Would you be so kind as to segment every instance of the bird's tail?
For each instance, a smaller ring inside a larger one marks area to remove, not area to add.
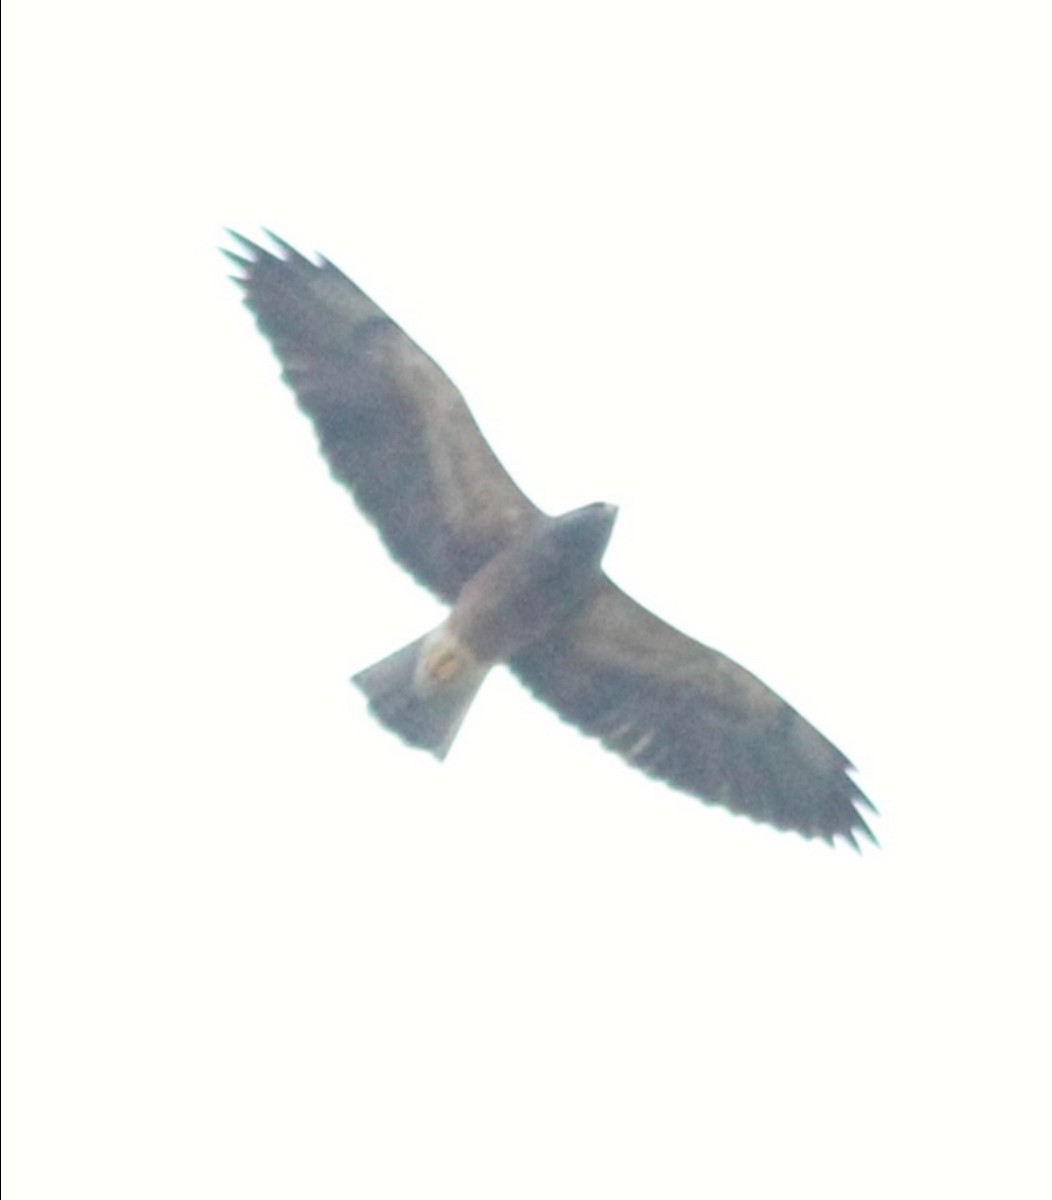
[[[370,709],[381,722],[411,745],[428,750],[441,760],[446,756],[468,709],[488,671],[488,664],[482,664],[442,626],[354,676],[353,681],[367,696]]]

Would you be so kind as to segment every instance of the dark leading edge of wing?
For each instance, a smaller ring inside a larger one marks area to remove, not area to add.
[[[486,443],[460,394],[440,369],[358,287],[324,258],[314,263],[275,237],[275,254],[235,234],[243,253],[225,252],[238,268],[244,299],[281,362],[284,377],[314,424],[328,465],[377,526],[391,553],[421,581],[450,603],[477,569],[527,525],[545,518],[514,484]],[[839,835],[856,847],[858,835],[874,839],[858,809],[871,806],[849,775],[850,763],[828,740],[764,684],[730,659],[682,634],[632,600],[604,577],[597,597],[564,632],[516,656],[509,665],[530,689],[564,717],[645,772],[693,795],[786,830],[831,841]]]
[[[235,277],[249,309],[280,360],[284,377],[315,426],[321,449],[335,478],[348,487],[377,527],[392,555],[420,581],[450,603],[464,583],[525,524],[541,515],[512,481],[486,443],[459,392],[434,362],[356,285],[327,260],[313,262],[273,235],[277,255],[230,231],[244,253],[223,252],[242,273]]]

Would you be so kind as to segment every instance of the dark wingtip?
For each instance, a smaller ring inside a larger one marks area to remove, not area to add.
[[[848,828],[839,833],[856,853],[861,854],[862,848],[859,841],[860,836],[879,849],[881,844],[866,822],[856,812],[856,821]],[[860,797],[872,811],[876,811],[873,806],[865,797]]]
[[[264,227],[263,232],[278,251],[277,255],[270,252],[264,251],[270,259],[277,258],[286,262],[300,263],[314,267],[316,263],[274,232]]]
[[[853,814],[854,818],[853,829],[868,840],[874,847],[879,848],[881,844],[862,815],[860,809],[864,809],[875,815],[879,812],[873,803],[852,780],[853,794],[851,798],[853,803]],[[856,849],[860,848],[856,844]]]
[[[254,265],[253,261],[224,248],[220,248],[220,251],[229,262],[240,272],[246,272]],[[246,281],[243,275],[233,275],[229,276],[234,282],[241,284],[245,283]]]
[[[861,854],[861,847],[853,829],[849,829],[840,835],[848,846],[857,854]],[[826,839],[828,844],[832,847],[836,846],[835,836],[831,836]]]
[[[264,227],[261,232],[274,248],[262,245],[231,228],[225,226],[225,234],[237,244],[237,250],[220,246],[220,251],[240,272],[250,273],[255,269],[268,264],[289,264],[295,266],[305,266],[343,274],[327,259],[317,254],[313,260],[298,250],[283,238]],[[234,282],[244,285],[246,279],[241,276],[231,276]]]
[[[225,226],[225,234],[236,243],[239,249],[235,250],[223,246],[219,247],[220,253],[235,267],[239,274],[228,276],[233,282],[244,289],[248,283],[248,276],[261,260],[274,257],[262,247],[231,228]]]
[[[228,237],[235,241],[242,250],[248,252],[252,260],[269,254],[266,249],[239,232],[229,227],[224,227],[224,231]],[[233,253],[222,247],[221,252],[229,256]]]

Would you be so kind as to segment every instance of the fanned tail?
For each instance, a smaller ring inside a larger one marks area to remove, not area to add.
[[[353,681],[367,696],[370,709],[380,722],[410,745],[428,750],[440,759],[444,759],[489,668],[479,664],[441,627],[353,676]]]

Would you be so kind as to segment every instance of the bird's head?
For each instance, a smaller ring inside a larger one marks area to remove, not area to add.
[[[610,503],[596,502],[557,517],[549,533],[553,547],[560,556],[570,557],[580,563],[591,562],[598,566],[607,547],[619,509]]]

